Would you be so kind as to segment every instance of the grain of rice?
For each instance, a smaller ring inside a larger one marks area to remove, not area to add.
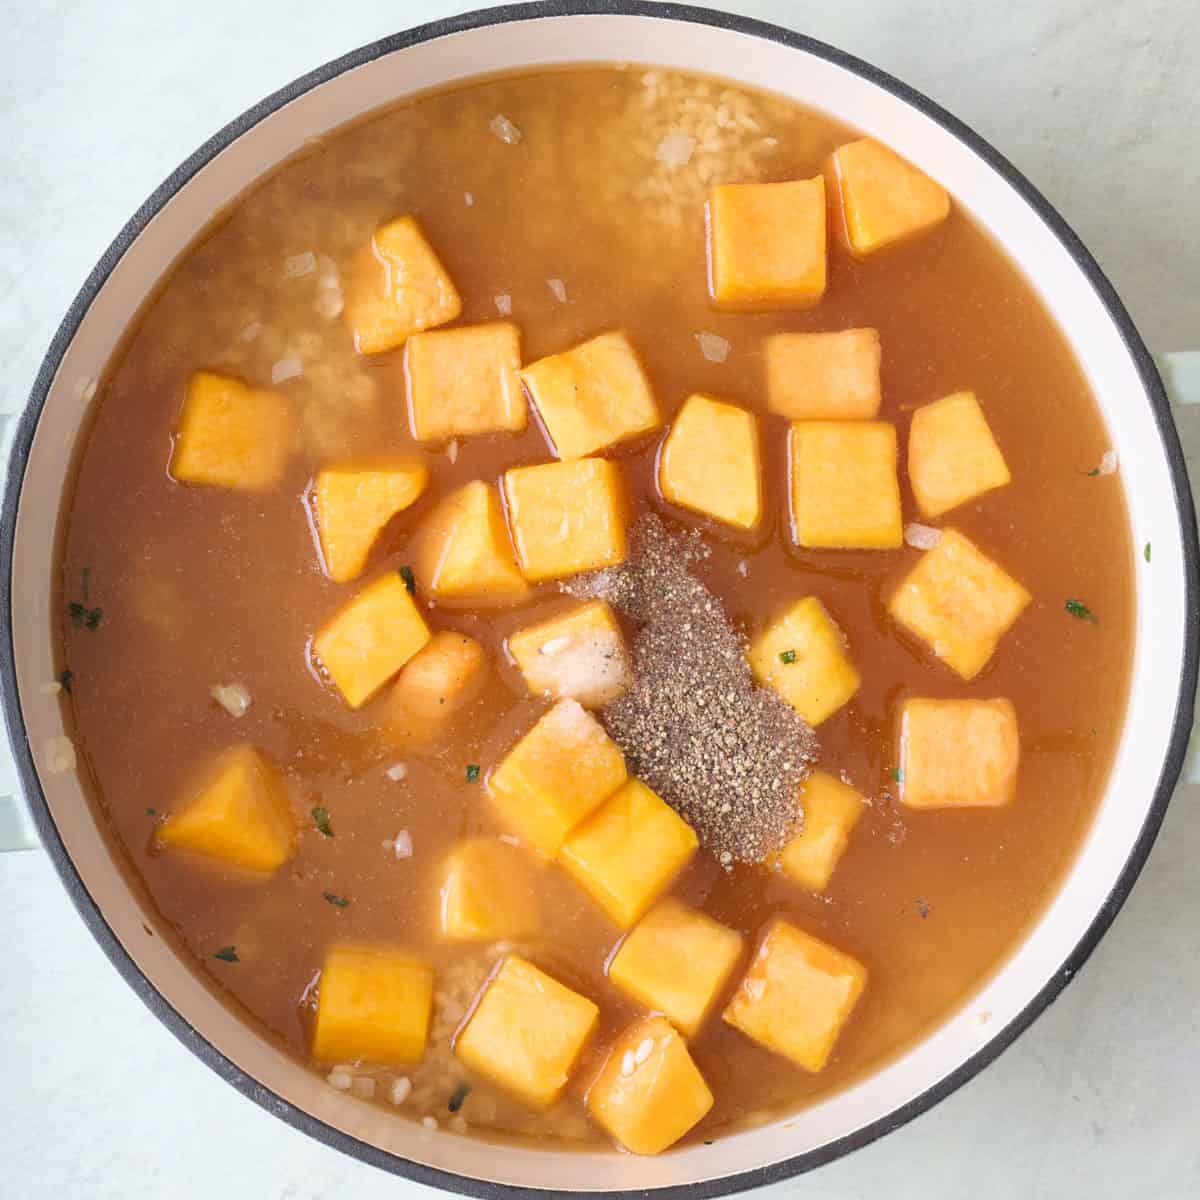
[[[409,1096],[412,1090],[412,1081],[406,1075],[393,1080],[389,1088],[388,1097],[391,1103],[397,1106],[402,1105]]]
[[[548,278],[546,281],[548,286],[556,298],[561,303],[565,303],[567,298],[567,292],[565,282],[559,278]]]
[[[327,1077],[327,1082],[333,1087],[338,1090],[346,1091],[350,1090],[354,1082],[354,1078],[352,1074],[340,1068],[336,1068],[331,1071]]]
[[[904,527],[904,540],[907,545],[920,550],[929,550],[934,548],[939,542],[941,538],[941,531],[934,527],[916,522],[911,522]]]
[[[402,830],[396,836],[393,842],[395,857],[402,860],[412,857],[414,852],[412,837],[408,830]]]
[[[502,114],[496,114],[489,123],[490,130],[498,139],[509,145],[517,145],[522,139],[523,133],[514,123]]]
[[[228,685],[215,685],[210,688],[210,695],[231,717],[238,719],[245,715],[252,702],[252,698],[245,686],[236,682]]]
[[[401,761],[387,768],[385,773],[390,780],[397,782],[402,780],[407,776],[408,770],[407,765]]]

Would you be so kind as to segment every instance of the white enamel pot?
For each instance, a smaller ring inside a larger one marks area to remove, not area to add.
[[[1127,895],[1149,851],[1186,756],[1197,676],[1197,533],[1184,462],[1162,382],[1126,311],[1087,250],[1039,193],[975,133],[918,93],[859,60],[788,31],[705,10],[640,3],[549,2],[456,17],[387,39],[324,66],[260,103],[208,141],[153,194],[104,255],[67,313],[13,434],[0,534],[0,666],[14,777],[41,839],[84,919],[116,968],[164,1023],[218,1073],[270,1111],[322,1141],[398,1174],[475,1196],[522,1188],[613,1193],[662,1189],[717,1196],[808,1170],[892,1130],[955,1089],[997,1055],[1045,1008],[1086,959]],[[337,1091],[239,1022],[174,947],[147,897],[128,875],[73,772],[54,772],[53,740],[64,733],[60,703],[41,689],[54,675],[53,550],[64,490],[84,428],[91,388],[142,302],[212,214],[304,143],[400,97],[482,73],[560,63],[629,60],[715,74],[783,94],[876,136],[936,178],[1009,251],[1063,330],[1089,379],[1119,454],[1135,546],[1153,541],[1153,564],[1138,562],[1136,639],[1130,704],[1112,775],[1092,826],[1056,897],[1011,957],[955,1017],[876,1074],[793,1117],[649,1160],[610,1152],[577,1153],[474,1141],[445,1132],[423,1141],[416,1126]],[[1197,388],[1195,355],[1172,361],[1182,387]],[[19,840],[11,826],[0,839]]]

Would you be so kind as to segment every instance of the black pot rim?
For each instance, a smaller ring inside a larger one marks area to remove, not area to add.
[[[14,671],[12,570],[18,506],[34,432],[60,362],[101,286],[150,220],[213,157],[261,120],[312,88],[391,52],[457,32],[518,21],[559,16],[624,15],[707,25],[768,40],[813,54],[878,85],[933,120],[967,146],[1005,179],[1051,230],[1082,271],[1118,329],[1144,387],[1169,466],[1184,553],[1186,643],[1169,746],[1146,820],[1117,880],[1082,939],[1022,1012],[951,1073],[890,1114],[823,1146],[773,1164],[696,1183],[651,1189],[656,1200],[700,1200],[785,1180],[843,1156],[900,1127],[958,1089],[992,1061],[1051,1004],[1085,962],[1127,898],[1153,845],[1183,764],[1191,729],[1200,645],[1200,565],[1195,516],[1185,464],[1165,393],[1151,356],[1110,282],[1064,219],[1024,176],[977,133],[919,92],[864,61],[807,36],[749,18],[686,5],[635,0],[540,0],[455,15],[368,44],[304,75],[244,112],[201,146],[156,189],[109,246],[71,304],[43,360],[27,405],[16,426],[0,521],[0,693],[21,784],[40,837],[85,924],[127,983],[169,1030],[211,1068],[254,1102],[295,1128],[351,1156],[417,1182],[485,1200],[576,1194],[495,1183],[425,1166],[356,1139],[289,1103],[235,1065],[180,1015],[135,964],[99,910],[58,835],[36,773],[21,712]],[[600,1200],[650,1193],[629,1190],[586,1193]]]

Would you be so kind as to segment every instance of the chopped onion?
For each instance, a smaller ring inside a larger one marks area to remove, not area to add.
[[[1097,473],[1102,476],[1114,474],[1118,468],[1118,458],[1117,453],[1111,449],[1104,453],[1097,468]]]
[[[287,257],[284,262],[284,273],[286,278],[297,278],[308,274],[315,270],[317,266],[316,256],[311,250]]]
[[[409,1077],[405,1076],[392,1081],[389,1091],[389,1099],[392,1104],[398,1106],[404,1103],[412,1091],[412,1083]]]
[[[303,371],[303,366],[299,358],[293,356],[276,361],[271,367],[271,380],[274,385],[302,375]]]
[[[467,207],[472,207],[474,204],[474,194],[468,191],[464,193],[464,201]]]
[[[911,547],[922,550],[930,550],[937,546],[941,538],[941,531],[936,528],[915,522],[906,525],[904,529],[904,541]]]
[[[676,133],[667,135],[659,142],[655,156],[657,160],[672,168],[683,166],[688,164],[697,145],[697,139],[689,135]]]
[[[498,139],[507,144],[514,145],[520,142],[523,136],[522,131],[511,121],[500,113],[493,117],[489,123],[490,130]]]
[[[336,1089],[345,1091],[350,1089],[354,1081],[354,1077],[347,1071],[341,1068],[336,1068],[331,1071],[327,1077],[327,1082]]]
[[[400,859],[406,859],[413,856],[413,843],[411,835],[408,830],[402,830],[397,835],[393,842],[395,858]]]
[[[407,765],[401,761],[389,767],[385,772],[389,779],[396,781],[402,780],[406,777],[408,770]]]
[[[510,294],[499,294],[494,297],[495,304],[499,313],[506,316],[511,314],[512,310],[512,298]]]
[[[63,736],[56,736],[45,739],[44,748],[47,764],[48,773],[55,774],[64,773],[75,769],[77,764],[76,751],[73,743],[69,737]]]
[[[744,559],[738,561],[737,568],[738,574],[744,578],[748,576],[749,568],[748,562]]]
[[[550,278],[546,280],[548,286],[556,298],[561,303],[565,303],[567,298],[566,286],[563,280],[559,278]]]
[[[237,682],[227,685],[214,685],[210,690],[211,697],[235,719],[244,716],[252,702],[252,698],[245,686]]]
[[[725,338],[709,332],[702,332],[695,335],[702,355],[707,360],[716,363],[724,363],[729,353],[732,344]]]

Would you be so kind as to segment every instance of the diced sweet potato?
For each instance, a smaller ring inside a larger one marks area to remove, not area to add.
[[[782,920],[775,920],[763,938],[747,972],[724,1013],[724,1020],[757,1042],[813,1073],[824,1068],[836,1041],[866,985],[867,970],[859,961]]]
[[[521,569],[527,579],[537,581],[562,577],[619,563],[626,557],[625,499],[620,470],[615,463],[602,459],[588,459],[509,469],[504,476],[504,490],[512,539]]]
[[[889,599],[889,610],[895,619],[929,646],[933,653],[965,679],[973,679],[990,659],[998,643],[1032,599],[1029,592],[957,530],[946,529],[933,549],[926,552]]]
[[[972,392],[959,392],[919,408],[913,414],[908,447],[908,473],[916,501],[923,515],[932,519],[988,491],[1009,484],[1011,477],[1006,462],[977,399]]]
[[[326,571],[335,582],[345,582],[355,577],[362,571],[371,549],[383,527],[398,513],[412,505],[424,490],[428,480],[428,470],[424,464],[414,461],[350,463],[322,469],[317,475],[312,494],[312,503]]]
[[[358,351],[364,354],[384,352],[400,347],[413,333],[451,321],[461,314],[462,303],[454,284],[413,217],[407,215],[379,226],[370,244],[359,253],[350,272],[345,295],[344,316]]]
[[[800,790],[800,799],[803,809],[803,826],[801,832],[791,839],[779,854],[779,864],[785,874],[813,893],[823,893],[848,843],[850,834],[864,811],[866,801],[856,790],[825,772],[815,771],[803,783]]]
[[[820,176],[806,180],[780,183],[726,184],[711,189],[708,205],[709,263],[711,295],[718,306],[730,308],[798,308],[811,306],[823,296],[826,285],[826,210],[824,178]]]
[[[761,514],[761,471],[756,417],[751,412],[705,395],[697,394],[688,397],[675,419],[659,456],[659,486],[665,500],[739,529],[748,530],[757,525]]]
[[[597,721],[574,700],[561,700],[539,719],[489,776],[488,791],[502,821],[548,859],[556,856],[566,835],[627,780],[624,756]]]
[[[651,1155],[665,1151],[699,1122],[711,1108],[715,1099],[688,1051],[683,1038],[663,1016],[649,1016],[634,1022],[613,1044],[604,1065],[588,1092],[587,1103],[591,1117],[626,1149],[636,1154]]]
[[[560,1095],[598,1022],[599,1010],[595,1004],[519,957],[509,955],[485,990],[466,1026],[458,1034],[454,1047],[456,1056],[478,1075],[537,1111],[547,1108]]]
[[[488,672],[486,653],[478,641],[455,631],[440,631],[403,667],[388,698],[385,727],[391,739],[401,746],[420,745],[434,740],[482,691]]]
[[[796,602],[778,616],[750,643],[749,660],[753,673],[760,683],[773,689],[814,728],[847,703],[859,689],[860,675],[847,655],[845,636],[816,597],[807,597]]]
[[[877,416],[881,403],[881,347],[878,331],[869,327],[832,332],[780,333],[765,338],[768,409],[791,420],[838,420],[871,419]]]
[[[1020,755],[1016,710],[1008,699],[974,700],[909,699],[903,705],[900,729],[900,799],[906,806],[918,809],[1001,806],[1013,801]]]
[[[792,532],[799,546],[812,548],[889,549],[902,545],[903,530],[897,468],[897,445],[895,427],[889,423],[861,421],[808,421],[792,423],[790,435],[790,477]]]
[[[492,323],[413,334],[407,342],[405,354],[410,425],[414,436],[420,441],[437,441],[492,432],[519,432],[526,427],[526,403],[517,373],[520,368],[520,334],[517,325],[507,322]]]
[[[832,157],[839,185],[845,230],[851,251],[858,257],[865,257],[877,251],[931,230],[943,222],[949,213],[950,201],[945,189],[880,143],[868,137],[839,147]]]
[[[360,707],[393,676],[429,641],[431,634],[399,572],[390,571],[376,579],[340,608],[315,637],[312,644],[313,656],[352,708]]]
[[[654,907],[623,940],[607,971],[612,982],[644,1007],[663,1013],[688,1037],[695,1037],[717,998],[726,985],[744,949],[742,936],[702,913],[667,897]]]
[[[696,851],[699,841],[690,826],[667,804],[641,781],[631,778],[565,837],[559,853],[559,862],[621,928],[630,928],[668,886]]]
[[[315,1060],[328,1063],[364,1061],[379,1065],[403,1065],[419,1063],[424,1054],[432,1004],[434,972],[432,966],[397,950],[368,947],[336,946],[328,950],[320,977],[312,1053]]]
[[[295,433],[293,415],[287,399],[275,392],[249,388],[241,382],[204,370],[191,375],[171,456],[170,473],[176,481],[254,492],[271,491],[281,483],[291,451]]]
[[[524,368],[520,374],[538,411],[558,459],[581,458],[655,428],[662,422],[649,382],[630,341],[623,333],[608,332],[558,354],[546,357]]]
[[[204,855],[255,871],[272,872],[289,859],[294,851],[296,826],[290,809],[286,785],[276,765],[265,752],[249,744],[239,744],[219,754],[202,773],[181,805],[158,826],[157,837],[163,845]]]
[[[540,912],[531,863],[523,850],[493,838],[474,838],[461,843],[447,856],[441,888],[441,928],[445,937],[458,941],[484,942],[530,938],[539,934],[541,923]]]
[[[589,707],[599,707],[613,700],[625,690],[631,680],[631,666],[622,631],[608,605],[598,600],[585,603],[550,619],[514,632],[507,638],[507,649],[532,692],[555,699],[572,698]]]

